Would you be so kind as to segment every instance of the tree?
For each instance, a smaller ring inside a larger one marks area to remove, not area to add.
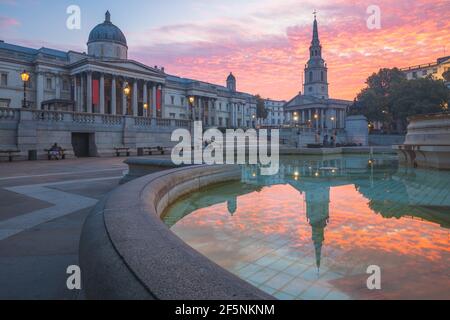
[[[256,95],[257,105],[257,115],[256,115],[258,119],[267,119],[268,115],[267,109],[265,108],[265,104],[264,100],[260,95]]]
[[[435,80],[431,77],[411,80],[407,80],[404,74],[398,68],[392,69],[382,69],[377,73],[370,76],[367,81],[367,87],[362,90],[358,95],[352,107],[352,113],[357,113],[365,115],[370,122],[381,122],[386,131],[391,132],[402,132],[406,130],[407,122],[407,118],[413,115],[420,114],[442,112],[449,98],[449,91],[443,80]]]

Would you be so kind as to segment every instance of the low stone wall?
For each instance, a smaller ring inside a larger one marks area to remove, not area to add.
[[[403,144],[405,141],[405,135],[392,135],[372,134],[374,135],[369,135],[369,145],[372,146],[390,146]]]
[[[198,166],[181,168],[159,172],[137,179],[118,188],[99,204],[87,220],[83,229],[80,246],[80,262],[86,299],[129,299],[196,300],[200,299],[215,300],[256,300],[273,298],[223,269],[190,247],[170,231],[160,218],[166,208],[180,197],[212,184],[240,179],[241,173],[239,166]]]

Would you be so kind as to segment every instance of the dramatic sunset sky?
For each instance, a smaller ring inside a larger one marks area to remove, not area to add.
[[[112,16],[112,22],[121,28],[128,40],[130,58],[152,66],[164,66],[167,73],[222,84],[231,70],[237,77],[239,90],[275,99],[289,99],[301,90],[302,72],[308,57],[308,49],[311,40],[313,11],[318,10],[319,29],[325,57],[328,64],[331,95],[336,98],[353,99],[369,75],[382,67],[401,67],[432,62],[445,54],[450,56],[450,0],[371,0],[367,1],[341,0],[162,0],[155,1],[60,0],[0,0],[0,39],[7,42],[39,48],[43,46],[57,49],[84,51],[90,30],[98,23],[103,21],[105,10],[110,9]],[[81,7],[81,30],[70,30],[66,28],[66,8],[73,3]],[[378,5],[381,9],[381,30],[368,30],[366,23],[369,15],[366,11],[369,5]]]

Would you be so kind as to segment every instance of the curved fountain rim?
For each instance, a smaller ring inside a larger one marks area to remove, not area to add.
[[[193,167],[184,167],[159,172],[142,177],[119,187],[112,192],[103,203],[102,210],[104,225],[110,243],[125,266],[126,272],[130,274],[148,294],[148,299],[176,300],[268,300],[274,298],[227,271],[193,249],[173,233],[161,219],[161,215],[168,206],[184,195],[212,184],[240,179],[240,166],[212,166],[202,165]],[[93,259],[102,256],[101,252],[85,250],[80,253],[80,260]],[[115,275],[107,274],[109,287],[115,287],[114,283]],[[88,234],[82,237],[82,242],[88,242],[94,235]],[[120,298],[128,298],[125,293]],[[121,289],[119,284],[117,290]]]

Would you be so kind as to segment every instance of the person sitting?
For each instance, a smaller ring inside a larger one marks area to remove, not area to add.
[[[50,152],[50,160],[61,160],[62,156],[62,149],[56,142],[50,149],[49,154]]]

